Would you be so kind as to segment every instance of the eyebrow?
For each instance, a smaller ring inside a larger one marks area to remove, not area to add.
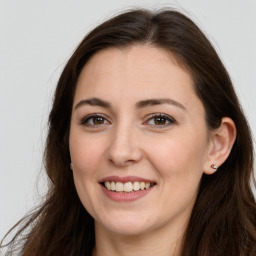
[[[95,106],[99,106],[105,108],[111,108],[111,104],[101,99],[97,98],[90,98],[88,99],[84,99],[80,101],[76,104],[75,109],[79,108],[81,106],[86,105]]]
[[[186,111],[187,109],[180,103],[172,99],[166,98],[162,98],[158,99],[152,99],[142,100],[136,103],[136,108],[140,109],[145,107],[158,105],[167,104],[175,106],[181,109]],[[84,105],[97,106],[104,108],[111,108],[111,104],[108,102],[104,100],[97,98],[90,98],[88,99],[84,99],[80,101],[76,104],[75,109],[76,109]]]
[[[181,108],[181,109],[186,111],[185,105],[184,107],[181,103],[180,103],[172,99],[166,98],[161,98],[159,99],[149,99],[140,101],[136,103],[136,107],[140,109],[141,108],[147,107],[150,106],[165,104],[167,104],[175,106]]]

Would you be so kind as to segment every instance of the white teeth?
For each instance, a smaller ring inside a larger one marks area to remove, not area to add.
[[[104,185],[108,190],[120,192],[130,192],[134,191],[143,190],[150,188],[151,184],[148,182],[142,182],[136,181],[132,183],[133,182],[126,182],[126,183],[110,181],[106,181],[105,183],[104,181]]]
[[[133,186],[133,190],[136,191],[140,190],[140,184],[137,180],[136,182],[134,182]]]
[[[111,184],[108,180],[106,183],[105,181],[105,187],[109,190],[111,190]]]
[[[124,192],[129,192],[133,191],[133,186],[131,182],[128,182],[124,184],[123,189]]]
[[[145,182],[140,182],[140,189],[143,190],[145,189]]]
[[[116,190],[116,186],[115,182],[112,181],[111,184],[110,190],[115,191]]]
[[[145,183],[145,189],[148,189],[150,187],[150,183]]]
[[[115,190],[119,192],[123,192],[124,190],[123,191],[124,186],[123,183],[119,182],[116,182]]]

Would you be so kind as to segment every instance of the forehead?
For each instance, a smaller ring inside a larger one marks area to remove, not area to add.
[[[99,75],[109,74],[114,75],[114,69],[121,71],[121,68],[129,74],[136,74],[137,78],[139,77],[143,77],[143,75],[151,73],[150,79],[156,78],[160,80],[161,76],[155,76],[158,74],[169,72],[172,70],[178,71],[178,69],[187,75],[187,78],[191,79],[189,72],[185,68],[178,64],[179,63],[173,54],[165,49],[154,46],[148,45],[131,45],[133,46],[118,48],[112,47],[104,49],[98,52],[91,57],[82,70],[80,77],[80,80],[84,73],[85,74],[88,75],[93,73]]]
[[[83,69],[78,80],[75,98],[82,97],[96,97],[111,98],[117,100],[131,99],[140,100],[141,97],[146,98],[162,98],[168,96],[176,100],[181,101],[185,104],[193,105],[196,101],[200,103],[199,99],[194,92],[194,87],[193,80],[189,72],[180,66],[173,55],[169,52],[163,49],[151,46],[139,46],[138,45],[125,48],[109,48],[101,51],[92,56]]]

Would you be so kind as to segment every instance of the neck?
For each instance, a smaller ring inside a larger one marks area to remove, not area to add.
[[[149,232],[145,234],[135,235],[128,235],[116,234],[102,228],[98,228],[96,223],[95,228],[96,245],[94,249],[93,256],[131,256],[144,255],[151,256],[156,255],[167,256],[178,256],[182,240],[182,234],[178,234],[177,232],[172,232],[174,233],[159,231]]]

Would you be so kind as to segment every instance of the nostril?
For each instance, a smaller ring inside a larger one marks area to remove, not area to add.
[[[111,163],[112,163],[117,166],[124,167],[122,166],[127,166],[137,162],[138,161],[132,160],[128,160],[124,158],[120,157],[115,157],[117,158],[111,158],[109,159]]]

